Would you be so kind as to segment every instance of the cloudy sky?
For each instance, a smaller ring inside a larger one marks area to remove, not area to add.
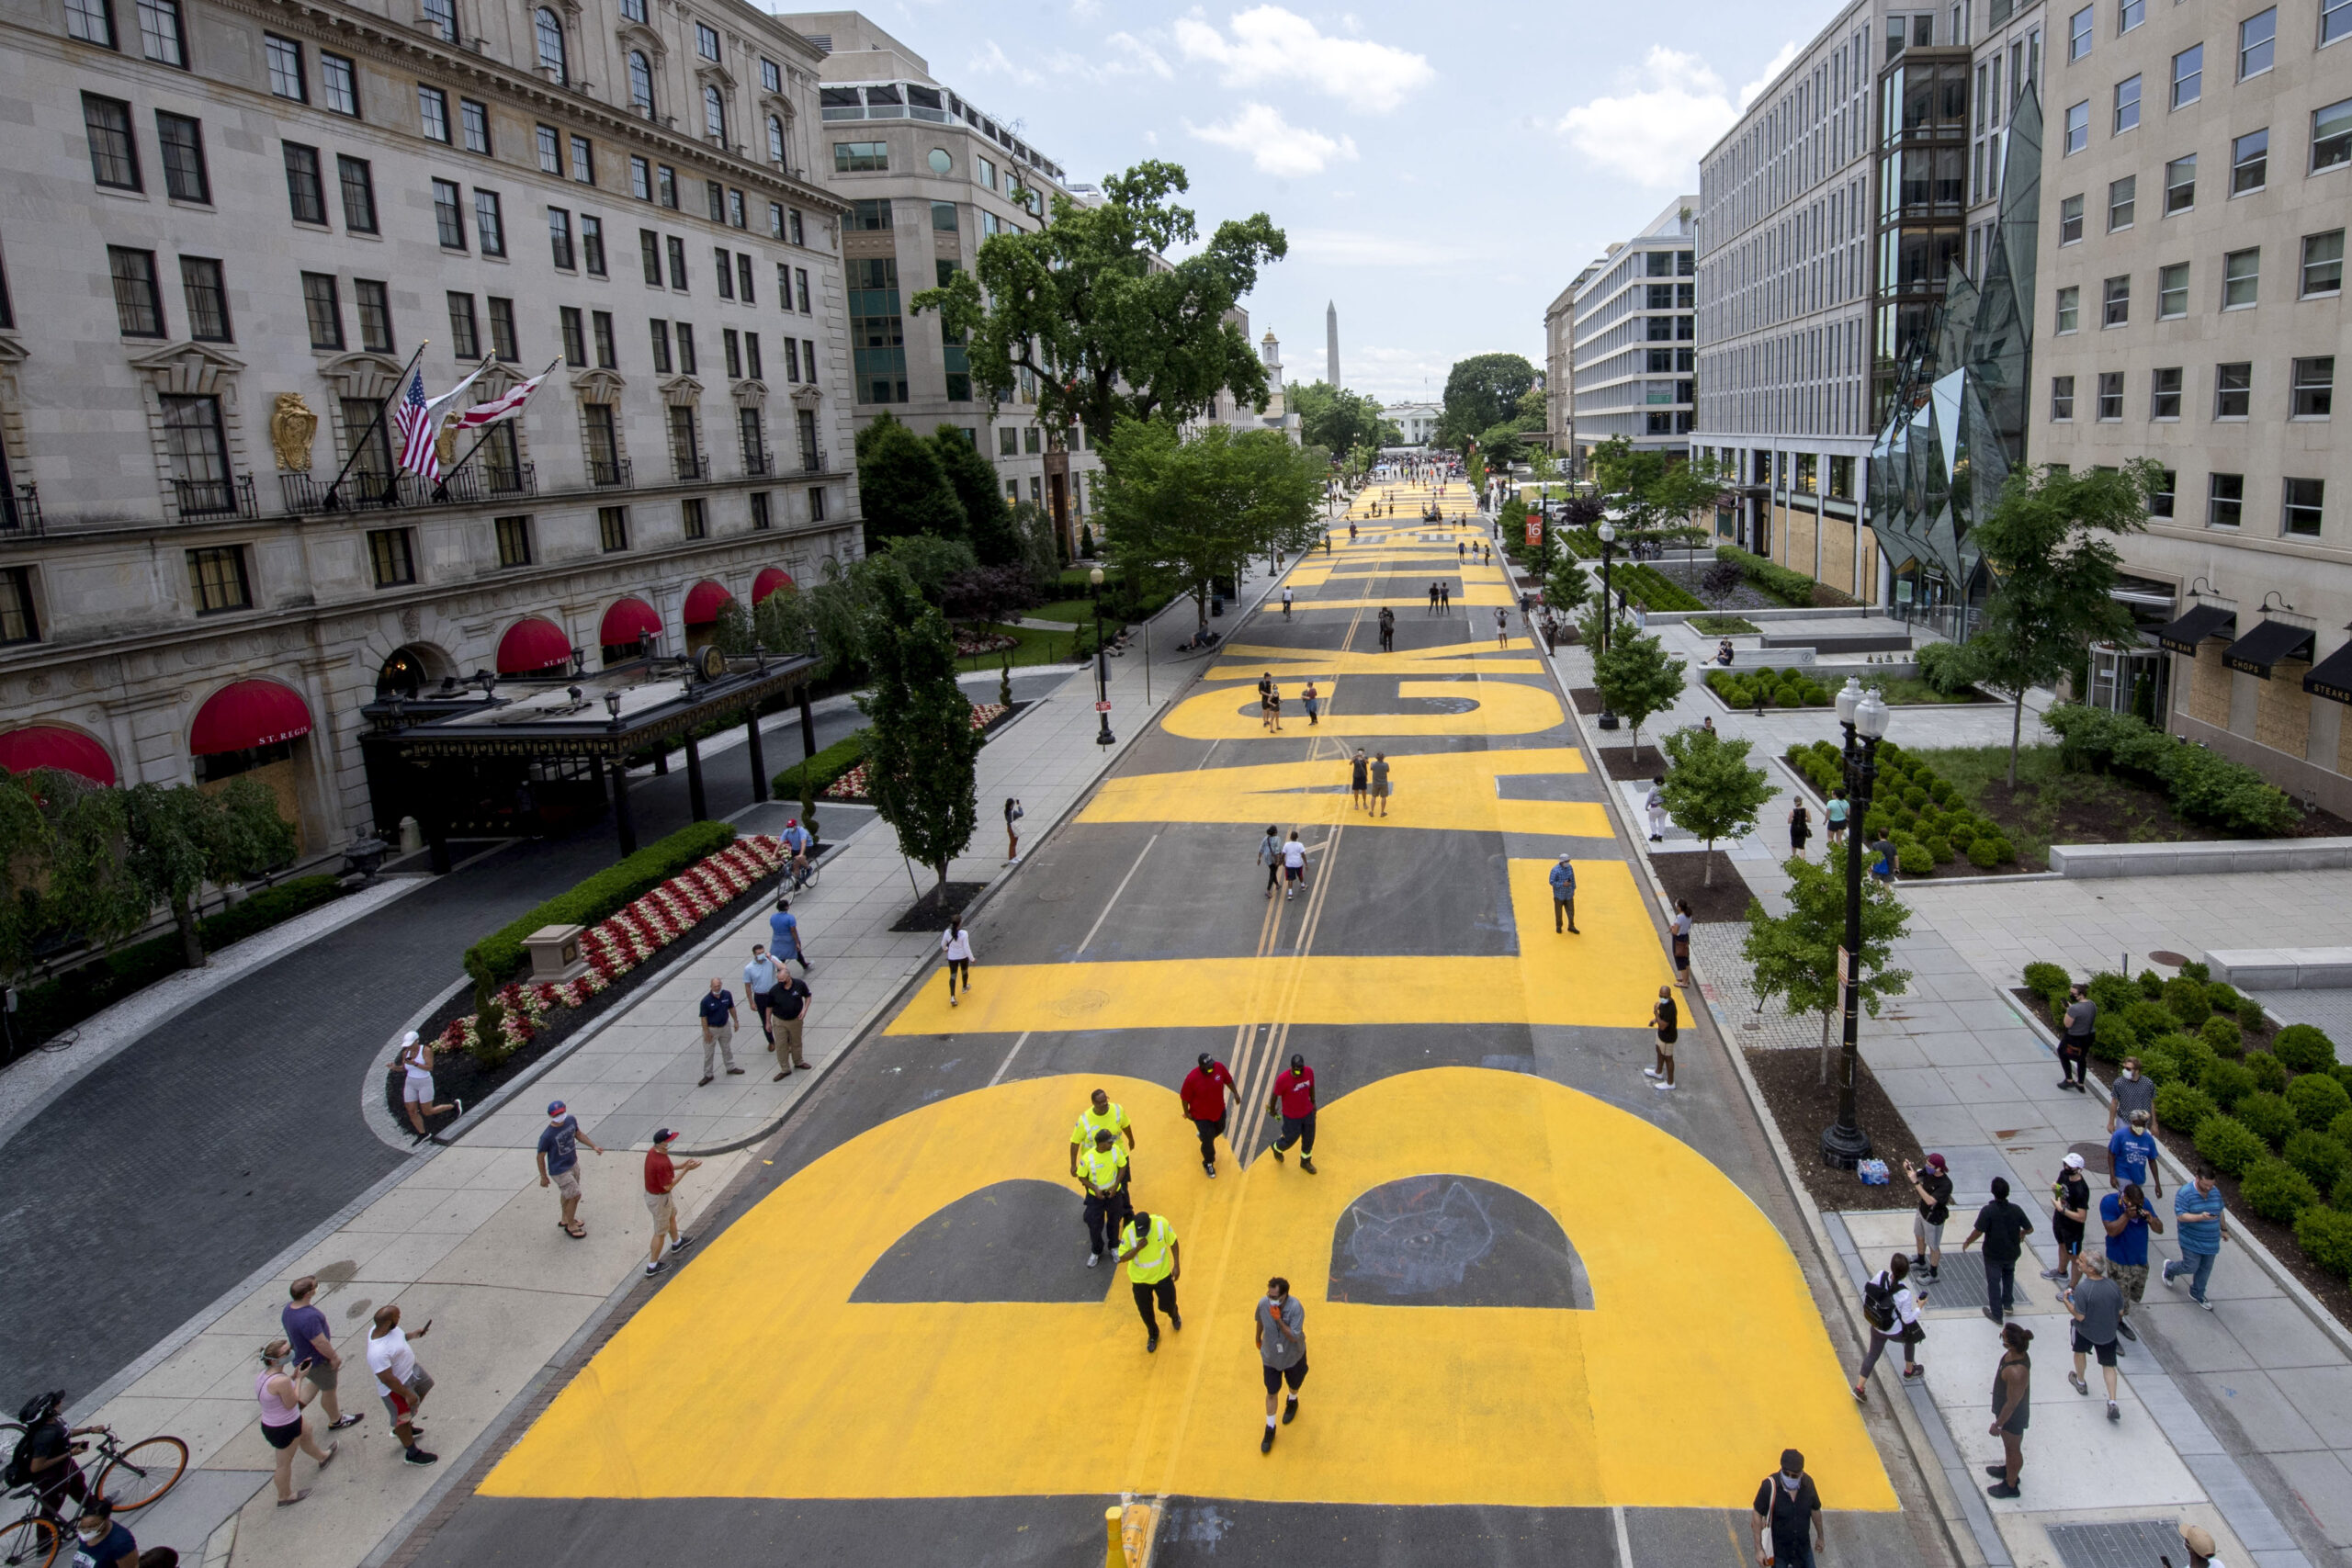
[[[1453,361],[1477,352],[1515,350],[1541,367],[1543,310],[1589,259],[1653,220],[1677,196],[1696,189],[1696,160],[1789,56],[1838,10],[1828,0],[1767,6],[1705,0],[1670,5],[1367,4],[1351,10],[1247,3],[1188,8],[1117,0],[878,0],[866,13],[929,62],[933,74],[995,115],[1021,122],[1024,137],[1083,181],[1155,156],[1184,164],[1204,232],[1219,219],[1265,209],[1287,233],[1291,249],[1249,300],[1254,333],[1274,330],[1294,377],[1323,374],[1325,301],[1340,308],[1343,380],[1389,400],[1436,395]]]

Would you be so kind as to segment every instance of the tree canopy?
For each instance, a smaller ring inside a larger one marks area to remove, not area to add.
[[[1635,447],[1627,437],[1616,436],[1593,447],[1590,460],[1595,482],[1623,516],[1629,530],[1635,532],[1684,525],[1697,513],[1712,513],[1721,502],[1728,483],[1713,465],[1679,458],[1656,449]]]
[[[1459,361],[1452,367],[1443,393],[1443,406],[1436,435],[1436,445],[1456,447],[1517,414],[1521,400],[1536,385],[1537,374],[1533,366],[1522,355],[1508,353],[1488,353]]]
[[[922,439],[886,411],[856,434],[855,442],[861,502],[869,552],[889,538],[926,533],[954,539],[966,534],[966,512],[934,444]]]
[[[1779,997],[1791,1014],[1824,1013],[1826,1047],[1829,1020],[1842,1006],[1837,974],[1837,953],[1845,943],[1846,876],[1844,857],[1849,846],[1831,845],[1822,863],[1793,856],[1783,866],[1791,880],[1788,914],[1771,918],[1759,901],[1750,900],[1743,954],[1751,966],[1754,987],[1759,997]],[[1853,969],[1859,1002],[1875,1018],[1883,998],[1903,993],[1911,977],[1908,972],[1889,968],[1893,943],[1908,931],[1908,909],[1891,886],[1865,875],[1861,885],[1861,944]]]
[[[944,889],[949,864],[968,842],[977,824],[976,759],[983,739],[971,727],[972,705],[956,682],[956,647],[943,616],[918,592],[903,571],[876,573],[863,614],[862,641],[874,671],[874,689],[857,701],[871,721],[865,754],[870,795],[881,818],[894,829],[902,854],[933,871],[937,887]]]
[[[1343,453],[1360,446],[1374,447],[1401,445],[1403,433],[1395,421],[1385,418],[1376,399],[1318,380],[1292,386],[1287,392],[1289,405],[1301,415],[1303,442]]]
[[[1679,728],[1664,739],[1663,747],[1670,764],[1661,789],[1668,814],[1676,824],[1704,840],[1708,850],[1703,882],[1712,886],[1713,852],[1716,840],[1739,836],[1752,829],[1764,805],[1771,799],[1775,791],[1764,771],[1747,763],[1753,741],[1725,738],[1702,728]]]
[[[1594,660],[1594,682],[1609,708],[1625,720],[1638,752],[1640,727],[1645,720],[1671,707],[1683,688],[1687,661],[1668,656],[1657,636],[1626,635],[1621,630],[1612,630],[1609,649]]]
[[[1011,510],[1001,493],[999,474],[961,427],[942,423],[931,437],[946,480],[961,504],[965,521],[965,536],[983,567],[1013,565],[1021,559],[1021,541],[1013,526]]]
[[[1056,193],[1049,221],[1040,231],[1008,231],[983,241],[971,272],[957,272],[943,286],[915,294],[909,306],[915,314],[935,310],[947,332],[966,336],[971,370],[980,384],[1004,395],[1018,384],[1035,388],[1039,420],[1049,425],[1081,423],[1094,441],[1107,441],[1120,418],[1190,420],[1227,395],[1262,410],[1270,393],[1264,366],[1241,328],[1226,317],[1257,283],[1260,268],[1287,254],[1284,235],[1263,212],[1223,222],[1200,250],[1195,214],[1170,199],[1190,187],[1182,167],[1155,159],[1105,180],[1100,205],[1081,206]]]
[[[1168,422],[1122,421],[1102,448],[1105,481],[1099,519],[1105,526],[1110,558],[1133,581],[1159,583],[1193,595],[1205,625],[1210,582],[1252,555],[1306,548],[1319,535],[1318,509],[1325,479],[1306,454],[1275,431],[1234,432],[1222,425],[1210,425],[1190,440],[1182,440]]]

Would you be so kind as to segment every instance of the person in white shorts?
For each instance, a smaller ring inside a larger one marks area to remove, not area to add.
[[[425,1118],[462,1110],[461,1100],[440,1103],[434,1102],[434,1050],[431,1043],[423,1041],[415,1031],[407,1032],[394,1066],[404,1073],[402,1105],[417,1141],[429,1136]]]

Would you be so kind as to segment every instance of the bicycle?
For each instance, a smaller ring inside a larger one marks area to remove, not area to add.
[[[76,1444],[76,1451],[94,1452],[98,1463],[89,1495],[107,1501],[117,1514],[131,1512],[153,1503],[170,1492],[186,1472],[190,1455],[187,1443],[175,1437],[158,1435],[124,1446],[110,1428],[100,1428],[91,1440]],[[69,1543],[70,1533],[62,1518],[47,1515],[36,1505],[13,1522],[0,1529],[0,1568],[49,1568]],[[0,1440],[12,1449],[24,1429],[12,1424],[0,1424]],[[10,1498],[34,1498],[40,1489],[30,1484],[9,1491]]]

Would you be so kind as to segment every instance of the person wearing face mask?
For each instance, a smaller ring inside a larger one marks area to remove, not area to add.
[[[1814,1480],[1804,1471],[1804,1454],[1792,1448],[1784,1450],[1778,1472],[1762,1481],[1754,1504],[1758,1562],[1765,1568],[1815,1568],[1815,1552],[1826,1547],[1821,1504]]]
[[[92,1498],[76,1519],[76,1550],[72,1568],[176,1568],[179,1554],[171,1547],[140,1550],[131,1530],[112,1519],[112,1504],[102,1498]]]
[[[2155,1085],[2143,1072],[2137,1057],[2125,1057],[2120,1065],[2120,1070],[2111,1084],[2107,1133],[2111,1138],[2119,1129],[2144,1115],[2151,1134],[2158,1131],[2155,1114]]]

